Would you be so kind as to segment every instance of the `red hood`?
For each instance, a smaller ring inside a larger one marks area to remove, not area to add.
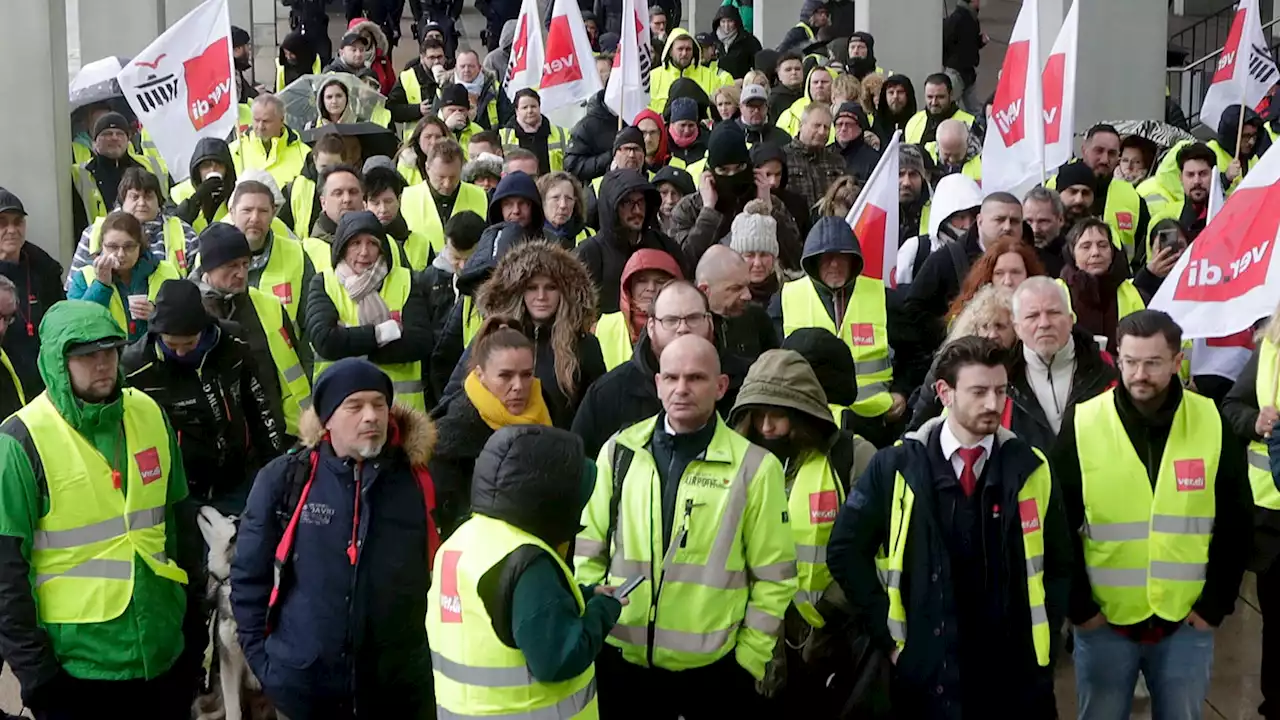
[[[655,164],[665,164],[669,157],[668,144],[668,134],[667,127],[661,115],[651,109],[645,109],[636,116],[633,126],[638,127],[640,120],[649,119],[657,123],[660,133],[660,137],[658,150],[654,158]]]
[[[645,270],[662,270],[676,279],[684,279],[680,267],[673,257],[664,251],[653,249],[641,249],[634,252],[624,266],[620,286],[620,310],[629,321],[632,341],[637,340],[648,318],[647,310],[633,306],[628,285],[631,276]]]

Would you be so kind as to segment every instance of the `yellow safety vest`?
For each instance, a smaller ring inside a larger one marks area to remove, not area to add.
[[[708,666],[733,651],[739,663],[759,679],[772,653],[786,607],[791,603],[795,589],[794,540],[785,522],[771,525],[782,532],[768,533],[761,522],[749,537],[746,515],[752,497],[768,497],[770,483],[783,483],[781,466],[769,453],[733,432],[716,416],[716,431],[705,453],[690,463],[678,481],[671,541],[664,543],[658,469],[648,448],[659,415],[618,432],[602,449],[596,488],[583,515],[587,526],[575,542],[577,581],[618,585],[640,574],[649,580],[631,595],[606,642],[621,649],[624,660],[635,665],[677,671]],[[610,475],[617,445],[634,454],[621,482]],[[606,537],[613,488],[620,488],[613,536]],[[781,560],[765,566],[749,565],[747,554],[762,551]],[[760,608],[776,608],[777,616]],[[752,635],[768,641],[743,638]]]
[[[292,182],[290,193],[290,207],[294,222],[292,230],[295,236],[300,239],[309,237],[311,229],[310,225],[312,212],[314,207],[316,190],[316,181],[300,174]]]
[[[379,106],[374,108],[370,115],[369,121],[381,127],[392,129],[392,119],[390,111],[385,106]]]
[[[173,204],[179,204],[192,196],[196,190],[190,179],[172,187],[171,193]],[[209,225],[204,214],[201,210],[190,225],[198,234]],[[228,209],[225,201],[215,210],[214,222],[222,221],[228,216]]]
[[[189,270],[185,253],[186,238],[181,219],[174,217],[165,219],[162,235],[166,253],[166,259],[176,267],[184,278]],[[94,221],[90,235],[89,252],[91,256],[95,256],[101,252],[102,230],[105,217]]]
[[[407,103],[419,106],[423,101],[422,88],[415,72],[411,67],[399,73],[401,85],[405,92]],[[404,123],[401,131],[402,139],[406,143],[410,141],[416,122]]]
[[[26,400],[25,393],[21,382],[6,353],[0,348],[0,364],[7,372],[11,379],[18,396],[20,405],[26,405]]]
[[[590,228],[584,228],[575,238],[575,245],[581,245],[595,235],[591,232]]]
[[[308,291],[303,285],[305,265],[304,258],[305,252],[301,241],[278,234],[273,234],[271,251],[266,265],[259,275],[257,288],[275,297],[285,308],[291,321],[298,322],[297,314],[302,294]]]
[[[415,165],[401,162],[397,164],[397,169],[406,184],[406,188],[418,185],[424,182],[424,178],[421,172]]]
[[[1109,184],[1103,218],[1112,230],[1113,244],[1124,249],[1127,258],[1131,260],[1135,253],[1137,230],[1141,208],[1141,198],[1131,184],[1114,177]]]
[[[918,144],[922,142],[928,119],[928,113],[924,110],[920,110],[908,120],[905,130],[903,142],[910,144]],[[951,118],[963,122],[970,130],[975,120],[974,116],[962,110],[957,110]]]
[[[1251,441],[1248,448],[1249,475],[1255,506],[1271,510],[1280,510],[1280,487],[1270,470],[1269,453],[1264,441]],[[1258,358],[1256,379],[1255,383],[1257,404],[1259,408],[1278,405],[1278,392],[1280,385],[1277,378],[1280,371],[1280,356],[1275,345],[1271,341],[1264,339],[1258,344]]]
[[[1216,166],[1219,172],[1224,174],[1223,180],[1225,181],[1225,174],[1234,160],[1234,156],[1226,151],[1217,140],[1209,140],[1206,144],[1216,155]],[[1245,164],[1246,173],[1242,173],[1228,186],[1224,188],[1224,194],[1228,195],[1236,189],[1245,176],[1248,170],[1252,170],[1261,157],[1256,155]]]
[[[163,413],[155,402],[138,390],[122,388],[125,446],[123,492],[111,483],[115,472],[98,450],[63,419],[45,392],[15,414],[26,426],[44,470],[51,512],[38,519],[32,543],[31,563],[36,575],[34,583],[40,621],[44,624],[83,624],[108,622],[123,614],[133,597],[136,558],[141,560],[160,578],[186,585],[187,575],[166,553],[166,514],[171,463],[170,446]]]
[[[607,369],[611,370],[627,361],[632,357],[633,345],[630,334],[629,323],[622,312],[603,314],[597,322],[594,332],[598,340]]]
[[[276,61],[276,91],[278,92],[285,88],[285,69],[278,59]],[[316,75],[321,74],[322,68],[319,57],[316,57],[313,62],[310,74]]]
[[[94,177],[87,167],[88,161],[73,166],[72,171],[73,181],[82,201],[86,217],[90,223],[101,218],[105,218],[110,210],[107,206]]]
[[[542,718],[594,720],[599,717],[593,664],[573,679],[557,682],[541,682],[533,676],[521,651],[500,641],[478,589],[481,580],[518,548],[534,546],[553,559],[565,577],[582,616],[586,605],[577,582],[562,556],[535,536],[502,521],[481,515],[473,515],[438,550],[432,575],[435,579],[428,592],[427,633],[431,649],[436,701],[442,718]]]
[[[1186,390],[1174,416],[1153,490],[1146,467],[1132,446],[1118,414],[1113,389],[1077,406],[1074,427],[1076,432],[1085,510],[1085,525],[1082,531],[1084,558],[1094,597],[1107,621],[1119,626],[1134,625],[1154,615],[1174,623],[1184,620],[1200,596],[1205,579],[1215,515],[1216,474],[1222,449],[1220,418],[1213,401]]]
[[[838,330],[825,308],[810,277],[806,276],[784,284],[782,292],[784,337],[802,328],[816,327],[826,329],[836,335],[849,347],[855,363],[858,389],[857,399],[850,409],[862,417],[879,417],[890,409],[893,401],[889,390],[892,380],[892,369],[889,354],[884,283],[869,277],[857,277],[841,326]]]
[[[287,140],[293,132],[286,128],[283,135],[270,140],[270,149],[266,150],[258,137],[251,131],[243,137],[232,142],[230,148],[237,174],[242,174],[245,168],[263,169],[271,175],[279,187],[283,187],[296,178],[302,171],[311,148],[294,135],[291,142]]]
[[[961,174],[973,180],[980,185],[982,177],[982,163],[980,155],[976,155],[967,160],[961,168]],[[926,150],[934,160],[935,164],[939,162],[939,154],[936,141],[931,141],[924,146]]]
[[[162,201],[167,201],[170,194],[170,180],[167,166],[149,133],[145,128],[141,128],[128,147],[128,154],[149,170],[159,181]]]
[[[562,127],[551,124],[547,140],[548,160],[551,167],[545,172],[557,172],[563,170],[564,153],[568,143],[568,135]],[[504,127],[499,130],[499,134],[504,154],[508,153],[514,149],[523,147],[514,129],[508,127]],[[545,117],[542,122],[551,123]]]
[[[801,615],[813,627],[824,627],[825,620],[815,606],[832,580],[826,561],[828,543],[837,513],[844,501],[844,490],[826,456],[819,453],[812,453],[798,470],[789,493],[788,508],[792,532],[796,545],[798,590],[793,602]]]
[[[478,333],[483,323],[483,317],[479,311],[474,309],[474,301],[470,295],[462,295],[463,333],[463,341],[464,347],[470,346],[471,342]]]
[[[161,285],[168,280],[181,280],[182,276],[176,267],[167,261],[160,261],[147,280],[147,296],[150,301],[154,302]],[[111,288],[112,292],[110,303],[108,308],[114,320],[132,339],[136,332],[136,325],[131,316],[127,315],[125,304],[120,294],[118,285],[113,284]],[[88,264],[81,271],[88,285],[92,285],[96,278],[96,272],[93,264]]]
[[[442,253],[445,244],[444,223],[440,216],[428,184],[422,183],[406,188],[401,197],[401,213],[411,231],[419,233],[429,240],[432,250],[437,254]],[[459,185],[452,213],[456,214],[468,210],[475,212],[483,219],[487,217],[488,207],[488,200],[484,190],[474,184],[463,182]],[[422,262],[425,267],[426,261],[424,257]]]
[[[280,382],[283,410],[288,434],[295,437],[299,435],[298,420],[302,410],[310,406],[310,383],[286,330],[285,309],[276,297],[254,287],[249,287],[248,294],[266,337],[268,348]]]
[[[425,412],[424,386],[422,380],[421,362],[377,365],[392,379],[396,400],[412,408]],[[393,318],[398,320],[411,291],[411,274],[408,269],[397,267],[390,270],[379,292]],[[358,309],[333,271],[325,270],[322,274],[326,292],[338,312],[339,322],[345,327],[359,327]],[[321,357],[317,351],[314,373],[318,379],[332,361]]]
[[[1050,501],[1052,483],[1048,464],[1041,452],[1032,448],[1041,463],[1024,484],[1018,495],[1032,637],[1038,665],[1045,668],[1050,663],[1050,629],[1045,603],[1044,574],[1044,544],[1043,529],[1045,513]],[[900,652],[905,650],[908,634],[906,609],[901,590],[909,528],[914,512],[914,491],[899,471],[895,476],[887,538],[888,547],[882,549],[875,562],[889,599],[887,621],[888,629]],[[929,578],[919,578],[923,582]]]

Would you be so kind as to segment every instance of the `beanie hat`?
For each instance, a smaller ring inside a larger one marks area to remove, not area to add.
[[[313,406],[322,424],[326,424],[338,407],[352,394],[364,391],[372,391],[381,392],[386,398],[389,405],[393,400],[394,394],[392,381],[381,369],[364,358],[348,357],[337,361],[319,373],[313,386],[311,398]]]
[[[669,108],[670,122],[672,123],[684,120],[697,122],[698,108],[697,102],[693,99],[688,97],[681,97],[672,100]]]
[[[857,400],[857,387],[855,365],[847,346],[831,332],[822,328],[800,328],[783,339],[782,348],[800,353],[810,365],[831,404],[849,406]]]
[[[209,224],[198,236],[198,246],[200,255],[199,262],[200,269],[205,272],[215,269],[238,259],[252,257],[252,251],[244,234],[233,224],[222,222],[215,222]]]
[[[396,165],[392,159],[385,155],[375,155],[366,159],[361,169],[363,175],[368,175],[370,171],[376,168],[383,168],[397,171]]]
[[[734,218],[731,225],[731,249],[740,254],[751,252],[762,252],[775,256],[779,255],[779,245],[777,241],[777,222],[766,210],[763,202],[758,199],[754,199],[747,203],[743,211]]]
[[[439,108],[454,107],[470,108],[470,98],[466,87],[460,84],[455,83],[446,87],[441,91]]]
[[[109,129],[117,129],[123,131],[127,135],[132,136],[134,128],[132,124],[121,114],[117,112],[109,112],[99,117],[94,124],[92,130],[92,137],[95,139],[103,132]]]
[[[1076,161],[1061,166],[1056,181],[1056,187],[1059,192],[1075,185],[1083,185],[1091,188],[1095,187],[1096,180],[1093,171],[1082,162]]]
[[[643,149],[645,145],[643,136],[639,129],[632,127],[625,127],[616,135],[613,145],[613,152],[615,153],[621,148],[626,145],[638,145]]]
[[[740,164],[751,165],[750,155],[747,147],[745,133],[737,123],[721,123],[712,131],[708,144],[707,168],[712,169],[718,167]]]
[[[233,48],[240,47],[250,44],[251,40],[250,34],[242,28],[233,25],[231,28],[231,44]]]
[[[919,174],[922,178],[927,177],[923,156],[919,146],[907,144],[899,145],[899,168],[900,172],[910,170],[914,171]]]
[[[155,297],[155,308],[148,325],[148,332],[185,336],[198,335],[215,321],[204,307],[201,292],[197,285],[189,280],[172,279],[164,281]],[[214,223],[220,225],[225,223]]]

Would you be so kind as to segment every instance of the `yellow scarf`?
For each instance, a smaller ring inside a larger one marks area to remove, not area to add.
[[[535,378],[532,382],[532,389],[529,403],[524,412],[518,415],[511,414],[499,399],[484,386],[473,371],[465,379],[464,390],[486,424],[494,431],[509,425],[531,424],[548,426],[552,425],[548,410],[541,393],[540,381]]]

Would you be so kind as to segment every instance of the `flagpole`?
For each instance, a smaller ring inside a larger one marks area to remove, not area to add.
[[[1242,90],[1236,142],[1234,155],[1236,160],[1240,161],[1240,152],[1245,114],[1245,110],[1247,99],[1247,93],[1248,87],[1247,83],[1241,83]],[[1245,174],[1242,162],[1241,175]]]

